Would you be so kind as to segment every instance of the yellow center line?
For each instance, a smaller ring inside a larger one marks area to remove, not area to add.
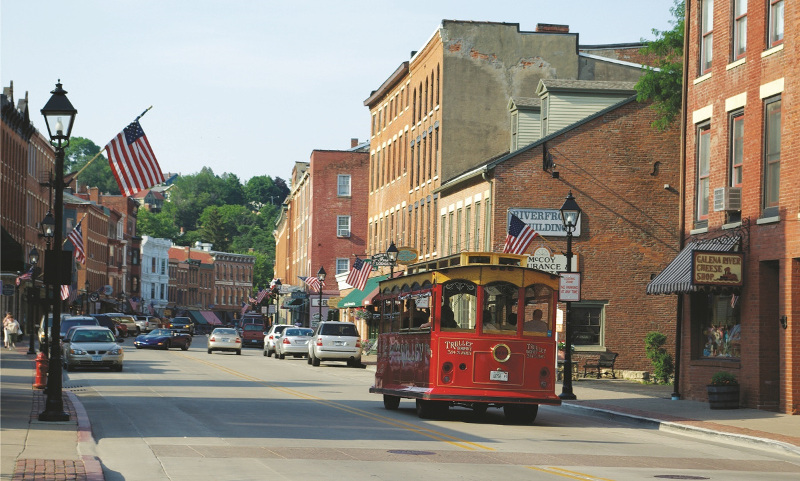
[[[276,385],[249,375],[182,353],[177,353],[186,358],[210,366],[227,373],[246,380],[260,384],[288,395],[311,401],[373,420],[399,428],[411,431],[423,436],[447,443],[462,449],[473,451],[479,449],[494,452],[494,448],[475,443],[425,427],[379,415],[374,413],[349,406],[289,388]]]
[[[587,474],[568,470],[556,467],[549,467],[545,468],[543,467],[527,466],[528,469],[534,470],[546,473],[583,481],[613,481],[606,478],[597,477]]]

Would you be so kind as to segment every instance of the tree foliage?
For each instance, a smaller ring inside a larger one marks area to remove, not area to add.
[[[671,21],[673,29],[665,31],[653,30],[656,40],[646,41],[646,45],[641,52],[655,59],[652,67],[645,67],[645,73],[636,84],[637,96],[637,101],[653,101],[652,107],[659,113],[659,118],[653,122],[653,127],[664,131],[681,113],[683,62],[684,26],[685,5],[683,0],[676,0],[670,11],[675,19]]]
[[[102,194],[120,195],[119,187],[111,171],[108,160],[104,155],[100,155],[77,177],[78,186],[84,185],[98,188]],[[97,154],[102,150],[91,140],[81,137],[72,137],[68,146],[65,150],[65,173],[78,172]]]
[[[647,357],[650,359],[653,366],[653,376],[656,383],[660,383],[667,384],[670,380],[674,372],[674,365],[672,357],[663,346],[666,342],[667,338],[664,334],[657,331],[652,331],[647,334],[645,338],[646,352]]]

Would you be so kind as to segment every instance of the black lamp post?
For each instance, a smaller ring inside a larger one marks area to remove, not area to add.
[[[48,211],[43,219],[40,223],[40,230],[39,237],[44,237],[46,244],[46,252],[50,252],[52,240],[55,232],[55,221],[52,212]],[[51,311],[49,301],[51,300],[49,287],[46,282],[44,285],[46,303],[44,303],[45,309],[43,321],[45,325],[43,329],[44,335],[43,342],[40,343],[40,352],[43,352],[47,357],[49,354],[49,338],[50,334],[47,328],[47,318]],[[47,185],[52,188],[52,183],[48,181]],[[52,330],[52,322],[51,327]]]
[[[86,280],[84,285],[85,289],[84,296],[85,306],[84,315],[89,315],[89,297],[90,283],[88,279],[88,271],[87,274],[87,280]]]
[[[53,285],[62,285],[62,270],[63,216],[64,167],[64,150],[69,144],[69,140],[77,111],[69,101],[59,79],[55,89],[51,92],[52,96],[41,110],[45,120],[51,142],[55,149],[55,187],[53,245],[51,256],[54,262],[46,267],[52,270],[49,283]],[[59,342],[55,342],[55,337],[60,331],[60,318],[62,303],[59,295],[53,295],[52,334],[53,340],[50,344],[50,354],[47,385],[47,394],[45,410],[39,414],[39,421],[69,421],[69,415],[63,409],[61,347]],[[56,292],[54,287],[50,292]]]
[[[581,212],[581,210],[570,191],[565,201],[560,210],[563,224],[567,234],[566,270],[567,274],[572,272],[572,241],[573,231],[576,229]],[[564,374],[562,388],[562,392],[559,397],[565,400],[575,400],[576,397],[573,392],[572,381],[572,333],[570,309],[571,305],[571,301],[566,301],[565,324],[565,351]]]
[[[394,242],[392,241],[386,252],[387,256],[389,260],[390,272],[390,279],[394,278],[393,277],[393,270],[397,260],[398,254],[398,250]]]
[[[326,277],[326,273],[323,266],[321,266],[317,274],[317,278],[319,281],[319,321],[322,322],[322,287],[323,283]]]
[[[282,283],[278,278],[273,284],[272,291],[274,295],[275,309],[274,315],[273,324],[278,324],[279,318],[278,314],[279,304],[279,299],[280,291]]]
[[[27,328],[29,336],[29,349],[27,354],[36,354],[34,342],[34,312],[33,305],[38,295],[37,290],[35,286],[37,270],[37,265],[39,261],[39,253],[37,248],[33,247],[29,253],[28,259],[32,267],[31,286],[27,288],[28,314],[28,322]]]

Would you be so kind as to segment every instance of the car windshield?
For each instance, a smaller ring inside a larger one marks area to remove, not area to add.
[[[66,319],[62,321],[60,329],[62,333],[66,333],[70,328],[75,326],[90,325],[97,325],[98,323],[96,320],[92,319],[91,320],[87,319]]]
[[[97,329],[97,330],[82,329],[80,330],[76,330],[72,336],[71,341],[72,343],[91,342],[114,342],[115,339],[112,333],[108,329],[101,330]]]
[[[285,336],[289,337],[291,336],[295,337],[302,336],[310,336],[313,332],[313,330],[309,329],[287,329],[285,333]]]
[[[212,333],[212,335],[237,335],[237,331],[234,329],[224,328],[222,329],[215,329]]]
[[[167,329],[156,329],[152,331],[151,331],[149,335],[152,336],[167,336],[171,335],[171,331]]]
[[[324,324],[320,334],[323,335],[342,336],[357,337],[358,335],[357,331],[354,324]]]

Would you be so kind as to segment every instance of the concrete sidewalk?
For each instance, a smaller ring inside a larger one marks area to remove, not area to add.
[[[45,394],[32,388],[35,367],[33,356],[27,354],[27,347],[18,346],[14,351],[0,350],[0,426],[2,433],[0,440],[0,480],[77,480],[100,481],[104,479],[100,459],[81,454],[81,444],[93,442],[88,416],[76,395],[64,389],[64,408],[70,415],[70,422],[48,423],[38,421],[38,414],[44,410]],[[741,443],[800,456],[800,417],[750,409],[711,410],[707,403],[683,400],[671,401],[672,386],[646,385],[624,380],[579,379],[574,381],[572,388],[578,400],[565,402],[561,408],[587,414],[640,423],[650,427],[717,439],[721,441]],[[363,359],[369,370],[375,370],[375,357],[370,356]]]

